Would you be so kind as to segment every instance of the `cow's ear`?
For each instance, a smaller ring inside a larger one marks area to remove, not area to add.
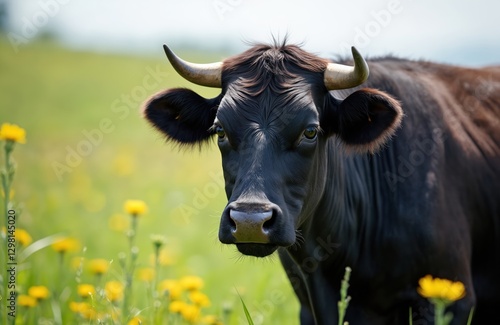
[[[337,108],[336,115],[337,124],[335,128],[335,131],[348,148],[358,152],[374,152],[382,146],[395,132],[400,125],[403,116],[403,112],[400,103],[389,95],[381,91],[373,89],[366,88],[356,91],[343,100]]]
[[[174,142],[187,145],[191,144],[202,143],[210,138],[213,133],[210,129],[213,124],[220,100],[219,96],[212,99],[207,99],[188,89],[182,88],[177,88],[164,91],[152,96],[144,105],[142,110],[145,118],[157,129],[166,135],[167,139]]]

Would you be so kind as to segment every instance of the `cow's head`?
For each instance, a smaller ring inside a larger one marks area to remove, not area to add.
[[[380,91],[372,89],[360,89],[342,100],[333,97],[329,90],[351,88],[362,84],[368,76],[368,66],[359,53],[353,48],[354,67],[329,62],[292,45],[271,46],[257,45],[242,54],[218,63],[206,64],[192,64],[179,58],[165,46],[165,51],[170,62],[180,75],[193,83],[222,89],[221,94],[214,99],[205,99],[189,89],[170,89],[152,96],[144,106],[144,116],[170,140],[183,144],[199,144],[215,136],[221,151],[228,203],[222,214],[219,232],[220,241],[227,244],[236,244],[239,251],[246,255],[263,256],[269,255],[279,247],[292,246],[297,240],[296,231],[318,203],[326,181],[324,176],[327,159],[327,142],[330,137],[338,137],[345,147],[358,152],[372,152],[381,146],[400,124],[402,111],[397,101]]]

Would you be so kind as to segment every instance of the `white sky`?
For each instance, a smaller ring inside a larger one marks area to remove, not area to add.
[[[348,45],[355,45],[365,57],[390,54],[417,59],[426,59],[468,65],[500,64],[500,0],[473,1],[469,0],[253,0],[41,0],[8,0],[11,4],[11,24],[13,31],[21,35],[26,32],[26,25],[38,21],[38,30],[49,29],[74,47],[95,49],[103,51],[127,50],[162,54],[161,44],[167,43],[174,49],[187,45],[195,46],[201,50],[229,50],[234,54],[245,48],[244,40],[270,42],[272,34],[282,36],[288,33],[292,42],[303,42],[305,49],[326,57],[332,57],[337,54],[349,56]]]

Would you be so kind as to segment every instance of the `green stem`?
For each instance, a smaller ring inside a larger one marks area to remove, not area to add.
[[[435,312],[435,325],[445,325],[444,315],[445,311],[445,304],[441,302],[437,302],[434,304]]]
[[[338,303],[338,310],[339,316],[338,321],[338,325],[342,325],[344,324],[344,320],[345,314],[351,297],[347,296],[347,292],[349,285],[349,281],[350,277],[351,269],[350,267],[346,267],[344,277],[341,284],[341,298],[339,302]]]
[[[157,300],[159,301],[158,297],[158,293],[156,289],[158,281],[159,271],[159,258],[161,245],[156,245],[154,246],[155,248],[154,272],[154,274],[151,286],[152,295],[153,309],[153,320],[152,324],[159,324],[159,319],[158,314],[161,306],[157,306],[156,302]]]
[[[59,266],[58,273],[59,275],[55,285],[51,305],[55,323],[58,324],[62,324],[61,305],[61,296],[65,283],[65,273],[64,264],[65,252],[61,251],[59,254]]]
[[[133,276],[137,257],[138,253],[136,248],[134,245],[136,235],[137,227],[137,215],[132,215],[132,221],[131,228],[128,234],[129,242],[129,249],[130,255],[128,268],[126,265],[125,268],[125,285],[123,302],[122,311],[122,319],[124,324],[128,319],[128,311],[129,299],[132,294]]]
[[[14,169],[11,163],[10,155],[14,147],[14,142],[7,140],[4,145],[5,161],[5,169],[1,171],[1,175],[2,187],[4,195],[4,224],[6,232],[6,237],[2,236],[1,245],[2,246],[1,251],[2,261],[1,265],[6,266],[8,259],[7,240],[8,220],[10,205],[10,189],[14,175]],[[10,319],[8,315],[8,292],[7,269],[4,266],[1,272],[3,281],[2,290],[0,293],[3,302],[1,308],[0,314],[3,324],[9,324],[14,321],[14,318]]]

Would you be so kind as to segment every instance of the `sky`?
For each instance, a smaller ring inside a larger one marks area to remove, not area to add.
[[[162,44],[166,43],[174,50],[188,46],[202,51],[238,53],[248,47],[247,42],[272,42],[273,36],[281,39],[287,34],[290,43],[301,43],[305,49],[324,57],[349,56],[352,44],[365,56],[373,57],[391,54],[412,59],[423,59],[472,66],[500,64],[500,1],[494,0],[475,1],[467,0],[273,0],[74,0],[0,0],[9,2],[11,36],[20,47],[48,30],[69,47],[105,52],[145,53],[155,55],[163,55]]]

